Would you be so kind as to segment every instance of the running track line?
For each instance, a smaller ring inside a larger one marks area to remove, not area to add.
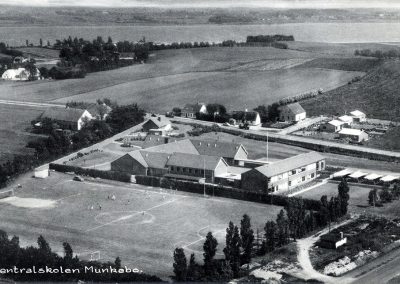
[[[93,231],[106,226],[131,218],[143,212],[149,211],[153,209],[161,207],[168,204],[172,203],[181,199],[186,198],[184,197],[176,199],[174,199],[160,204],[133,214],[119,218],[109,222],[92,228],[85,231],[86,232],[88,232]]]

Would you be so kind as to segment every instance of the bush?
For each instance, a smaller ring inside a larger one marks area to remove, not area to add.
[[[50,163],[49,168],[56,171],[63,172],[74,172],[75,174],[89,176],[96,178],[100,178],[119,181],[124,182],[130,182],[131,180],[131,175],[126,173],[113,171],[104,171],[93,169],[84,169],[79,167],[67,165],[65,165]]]

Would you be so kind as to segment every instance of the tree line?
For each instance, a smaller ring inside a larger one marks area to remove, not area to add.
[[[323,228],[347,214],[347,210],[349,198],[349,187],[345,179],[338,186],[338,195],[328,200],[327,196],[322,196],[320,202],[319,209],[314,211],[306,208],[304,200],[297,198],[289,198],[285,207],[278,213],[275,221],[266,221],[264,228],[264,237],[262,241],[261,248],[257,245],[259,241],[254,235],[254,231],[251,227],[251,218],[245,213],[240,223],[240,228],[230,221],[226,232],[225,239],[224,258],[220,259],[216,259],[216,255],[218,244],[217,239],[213,236],[212,232],[208,232],[203,245],[203,265],[197,263],[194,253],[191,254],[188,262],[183,248],[177,247],[174,251],[174,280],[180,282],[225,282],[245,275],[245,270],[242,270],[243,265],[250,263],[253,256],[272,252],[276,249],[305,236],[309,233],[313,232],[317,229]]]
[[[34,155],[22,156],[15,155],[12,159],[7,160],[0,165],[0,188],[6,186],[8,182],[22,173],[29,171],[34,167],[43,163],[96,143],[140,123],[144,121],[145,111],[135,104],[120,106],[115,106],[109,114],[106,120],[92,120],[85,123],[81,130],[70,134],[63,131],[59,131],[57,121],[49,119],[42,119],[42,134],[46,134],[47,138],[38,138],[27,143],[26,147],[34,149]],[[38,123],[38,120],[33,120],[32,124]]]
[[[387,51],[378,50],[372,51],[369,49],[364,49],[360,50],[355,50],[354,54],[357,56],[374,57],[381,59],[400,58],[400,50],[395,49],[391,49]]]
[[[393,187],[389,188],[390,187],[386,186],[380,189],[375,188],[371,190],[370,191],[368,195],[368,204],[375,207],[379,207],[384,206],[382,205],[386,203],[390,203],[394,200],[396,200],[400,198],[400,185],[399,183],[395,183]]]
[[[161,282],[161,278],[143,273],[133,273],[127,270],[122,264],[121,260],[118,256],[114,262],[84,261],[80,259],[75,255],[71,246],[68,242],[63,242],[63,256],[59,256],[57,253],[53,252],[49,244],[42,235],[37,238],[37,247],[31,246],[21,248],[19,239],[16,235],[10,238],[6,232],[0,230],[0,268],[7,273],[2,273],[2,277],[16,281],[45,281],[68,282],[86,281],[103,282]],[[23,273],[21,269],[25,271],[32,269],[35,267],[35,272],[46,271],[46,268],[55,269],[60,269],[61,266],[64,271],[68,269],[70,273]],[[107,272],[105,273],[96,273],[94,269],[100,269],[103,268],[110,268],[118,270],[118,273]],[[85,267],[94,267],[93,271],[89,270],[85,270]],[[18,269],[20,273],[14,273],[12,269]],[[75,272],[71,273],[73,269]]]

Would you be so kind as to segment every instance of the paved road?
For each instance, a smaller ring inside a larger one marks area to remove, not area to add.
[[[220,124],[219,126],[224,129],[235,130],[244,133],[249,133],[267,137],[267,134],[272,140],[276,140],[279,142],[290,144],[296,146],[300,146],[294,143],[297,142],[301,142],[305,144],[310,144],[319,146],[327,148],[333,148],[354,151],[359,153],[368,154],[374,154],[382,156],[387,157],[393,158],[394,157],[400,160],[400,152],[389,151],[359,146],[320,140],[310,138],[306,137],[302,137],[291,135],[282,135],[277,133],[273,133],[264,131],[246,130],[230,127],[232,126],[224,126]],[[202,121],[184,118],[178,117],[174,117],[173,120],[183,122],[210,126],[214,124],[213,122]]]
[[[346,278],[357,278],[351,283],[360,284],[371,284],[386,283],[393,278],[400,275],[400,249],[396,249],[376,259],[365,265],[346,274],[345,275]]]
[[[61,107],[65,108],[65,105],[59,104],[40,103],[30,102],[19,101],[5,100],[0,100],[0,104],[13,105],[21,106],[36,107],[42,108],[55,107]]]

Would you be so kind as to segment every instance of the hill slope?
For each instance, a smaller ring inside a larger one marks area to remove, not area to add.
[[[333,114],[348,112],[355,109],[359,109],[367,113],[367,116],[382,119],[400,121],[400,61],[386,61],[372,70],[359,81],[352,84],[343,86],[328,92],[318,97],[303,102],[302,105],[310,115]]]

